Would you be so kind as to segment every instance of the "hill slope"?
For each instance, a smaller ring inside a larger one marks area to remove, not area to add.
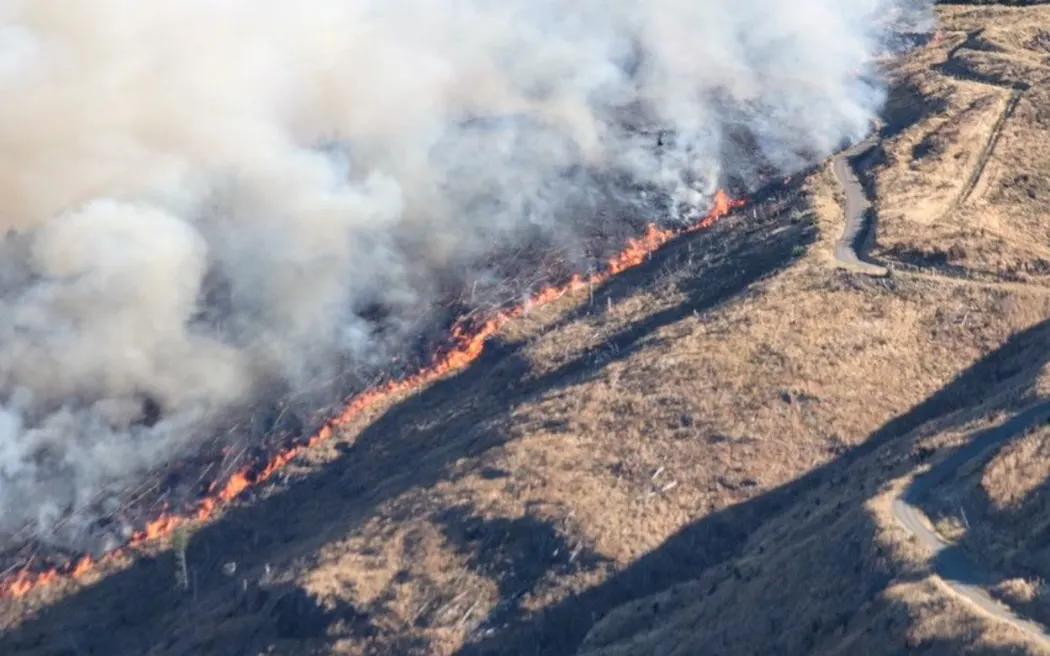
[[[921,464],[948,457],[972,430],[1043,399],[1050,292],[1045,216],[1050,215],[1046,55],[1039,52],[1050,9],[950,8],[943,10],[946,37],[892,67],[897,84],[879,156],[861,173],[879,212],[873,256],[894,273],[879,279],[834,268],[834,246],[842,230],[841,187],[829,167],[702,232],[685,237],[603,286],[537,309],[507,327],[468,369],[416,392],[390,399],[292,463],[281,476],[191,535],[186,553],[191,590],[176,588],[174,555],[161,544],[88,580],[46,588],[22,601],[0,600],[0,652],[26,654],[455,654],[940,653],[1013,653],[1038,647],[1009,626],[979,614],[939,582],[927,554],[892,517],[891,502]]]

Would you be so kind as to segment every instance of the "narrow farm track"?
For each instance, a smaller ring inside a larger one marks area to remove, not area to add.
[[[844,230],[834,247],[834,259],[844,268],[874,276],[887,276],[890,272],[888,268],[862,259],[857,249],[859,238],[871,227],[864,224],[875,219],[867,214],[871,205],[850,162],[864,157],[877,143],[878,135],[873,135],[834,156],[831,163],[833,172],[844,191]],[[929,280],[934,282],[957,286],[976,287],[1031,294],[1050,294],[1050,287],[1038,284],[990,279],[986,280],[942,271],[933,271],[912,265],[894,262],[892,272],[894,276]]]
[[[1050,402],[1044,402],[1025,411],[998,426],[976,433],[971,441],[925,473],[919,475],[893,501],[892,512],[895,519],[927,549],[931,552],[934,571],[954,593],[983,612],[1016,628],[1050,651],[1050,633],[1046,627],[1022,617],[1012,609],[991,597],[985,589],[993,580],[960,549],[947,543],[932,529],[929,521],[918,505],[922,498],[940,483],[971,462],[984,457],[993,449],[1024,433],[1028,429],[1050,420]]]
[[[899,269],[895,267],[893,273],[895,277],[925,280],[956,287],[977,288],[1024,294],[1050,294],[1050,287],[1044,284],[983,279],[939,273],[934,273],[920,268],[910,269]]]
[[[885,276],[889,271],[884,267],[862,260],[857,251],[858,244],[870,227],[866,225],[870,208],[870,203],[859,179],[853,169],[852,160],[865,156],[875,147],[878,141],[877,131],[866,139],[835,155],[831,163],[833,173],[843,188],[845,194],[844,205],[844,227],[843,232],[833,251],[836,261],[846,268],[871,275]]]
[[[955,46],[948,52],[944,62],[940,66],[940,70],[944,75],[964,82],[981,84],[1011,92],[1007,102],[992,128],[975,164],[956,198],[939,220],[945,219],[965,204],[981,179],[989,160],[997,145],[1007,121],[1014,113],[1028,85],[1023,83],[998,83],[985,79],[976,79],[953,70],[952,63],[958,51],[967,48],[981,49],[975,43],[985,30],[979,30],[967,34],[966,39]]]
[[[959,194],[945,215],[946,217],[966,203],[982,176],[989,160],[1001,136],[1004,127],[1007,121],[1013,114],[1022,96],[1024,89],[1020,87],[1013,87],[1010,96],[1003,110],[993,127],[976,163]]]
[[[880,135],[876,133],[833,156],[831,163],[832,172],[844,191],[844,222],[843,233],[835,245],[833,252],[835,260],[843,267],[870,275],[881,276],[889,275],[887,267],[864,260],[858,250],[873,226],[869,224],[876,219],[871,212],[871,204],[854,169],[853,162],[863,160],[878,143]],[[1023,89],[1015,88],[1003,112],[998,119],[972,171],[958,196],[944,216],[954,211],[966,201],[979,181],[1002,132],[1004,125],[1015,109],[1023,93]],[[980,281],[961,275],[953,275],[942,272],[930,273],[912,265],[894,262],[894,273],[904,272],[920,277],[950,281],[957,284],[971,283],[986,286],[1015,286],[1047,290],[1041,287],[1001,281]]]

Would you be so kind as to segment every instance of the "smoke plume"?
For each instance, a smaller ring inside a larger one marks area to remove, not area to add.
[[[613,227],[628,214],[674,223],[703,212],[714,190],[729,178],[757,184],[763,174],[791,172],[866,134],[885,94],[871,63],[902,32],[929,29],[932,0],[502,0],[298,0],[0,0],[0,546],[21,534],[75,546],[104,505],[147,473],[191,452],[230,413],[276,391],[323,397],[330,380],[383,367],[420,329],[420,321],[452,288],[497,279],[492,258],[530,240],[558,246],[586,267],[586,231]]]

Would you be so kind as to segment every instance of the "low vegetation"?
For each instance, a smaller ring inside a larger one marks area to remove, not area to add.
[[[1049,68],[1040,49],[1050,7],[1020,9],[943,6],[944,37],[897,62],[882,155],[864,174],[880,212],[873,254],[894,272],[878,279],[835,269],[830,253],[842,227],[839,186],[827,168],[812,173],[801,186],[673,244],[633,271],[529,313],[506,328],[467,370],[413,393],[389,399],[292,464],[246,502],[196,530],[175,561],[186,565],[188,591],[173,583],[170,554],[150,553],[113,567],[90,585],[69,583],[23,601],[0,601],[1,653],[203,654],[670,654],[1015,653],[1038,648],[1011,627],[980,615],[939,582],[927,555],[892,518],[889,504],[918,469],[949,454],[975,430],[1047,397],[1050,326],[1050,159]],[[1033,546],[1048,515],[1032,502],[1046,487],[1045,438],[1034,432],[944,488],[964,501],[965,514],[928,509],[962,543],[986,530],[1014,536],[1015,552],[975,542],[967,547],[1003,569],[995,594],[1028,608],[1045,602],[1043,575],[1010,570],[1018,558],[1044,559]],[[989,499],[982,512],[969,500],[976,490]]]

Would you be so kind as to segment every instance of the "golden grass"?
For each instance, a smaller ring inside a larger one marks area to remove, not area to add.
[[[880,213],[878,254],[892,258],[902,249],[940,258],[979,273],[1012,279],[1045,279],[1050,272],[1049,224],[1045,219],[1050,203],[1050,182],[1044,172],[1050,168],[1050,142],[1039,134],[1050,131],[1050,114],[1046,109],[1050,95],[1050,66],[1035,36],[1045,29],[1046,8],[1023,9],[946,7],[942,10],[943,28],[948,37],[938,45],[894,65],[892,75],[922,92],[927,104],[944,107],[927,120],[884,142],[886,158],[877,175],[878,206]],[[933,73],[930,68],[941,64],[959,45],[953,60],[968,72],[987,75],[989,80],[965,79]],[[1025,85],[1015,108],[996,134],[997,123],[1007,106],[1015,85]],[[963,196],[967,182],[990,142],[992,146],[971,192]],[[967,35],[980,31],[976,49],[965,46]]]
[[[909,55],[893,74],[942,104],[886,142],[887,160],[872,171],[881,214],[876,254],[951,251],[950,264],[990,274],[983,282],[943,277],[937,267],[876,280],[832,268],[830,251],[842,228],[837,185],[827,168],[805,182],[809,209],[768,221],[735,219],[675,246],[590,297],[587,292],[535,311],[505,329],[486,357],[462,374],[377,409],[290,466],[291,480],[196,532],[189,557],[198,569],[194,600],[144,599],[133,620],[102,636],[90,628],[109,624],[123,596],[148,590],[155,577],[141,562],[81,590],[70,588],[44,603],[0,604],[0,622],[18,627],[4,643],[26,654],[54,654],[69,634],[100,653],[221,653],[224,648],[279,654],[452,654],[472,642],[482,654],[571,653],[581,643],[585,654],[807,653],[1002,653],[1028,647],[1021,635],[973,612],[933,578],[925,554],[888,515],[888,500],[922,461],[965,441],[971,431],[1050,391],[1042,367],[1050,294],[1038,284],[1040,257],[1050,262],[1043,183],[1050,162],[1050,131],[1042,131],[1041,91],[1025,91],[967,202],[948,214],[1010,92],[995,86],[955,80],[931,69],[966,30],[988,25],[986,36],[1004,49],[990,65],[1034,75],[1042,60],[1021,50],[1050,20],[1046,9],[945,8],[946,43]],[[304,591],[333,617],[318,635],[282,634],[276,591],[257,605],[250,594],[265,568],[278,583]],[[1005,500],[1045,474],[1020,456],[990,483]],[[992,368],[1001,381],[977,377],[964,384],[952,380],[1026,329],[1034,331]],[[914,159],[912,151],[925,140],[935,154]],[[237,561],[237,577],[222,577],[221,565]],[[1004,594],[1020,594],[1021,583],[1004,583]],[[807,249],[809,222],[818,233]],[[853,449],[875,439],[869,452]]]
[[[982,473],[980,484],[996,509],[1001,511],[1017,507],[1042,484],[1050,477],[1050,429],[1042,428],[1021,439],[1008,445],[990,461]]]

